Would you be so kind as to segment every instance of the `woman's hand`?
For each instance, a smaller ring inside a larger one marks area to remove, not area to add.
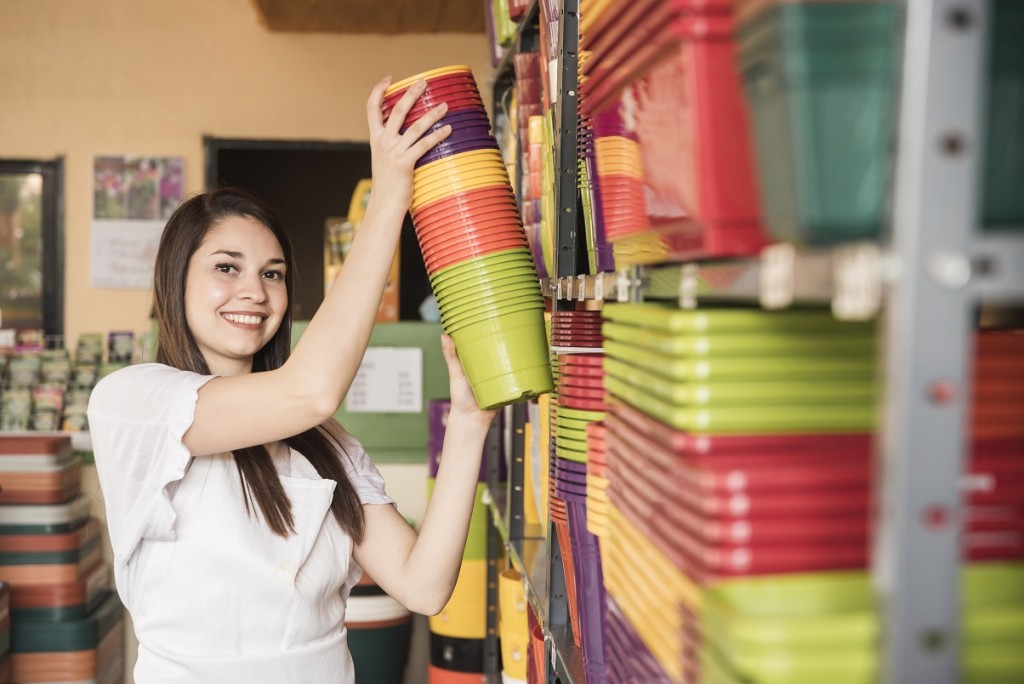
[[[456,415],[461,416],[484,427],[488,427],[498,412],[498,409],[488,410],[480,409],[476,400],[457,354],[453,340],[447,334],[443,334],[441,339],[442,343],[442,351],[447,364],[450,381],[450,389],[451,405],[449,415],[449,420]]]
[[[395,105],[386,124],[383,120],[382,108],[385,91],[391,82],[390,76],[381,80],[374,88],[367,103],[367,114],[370,136],[373,187],[370,201],[379,207],[384,202],[403,213],[409,210],[412,199],[414,165],[420,157],[451,134],[451,126],[447,125],[427,135],[423,135],[447,113],[447,105],[442,103],[417,120],[403,133],[401,129],[410,110],[426,88],[426,82],[422,79],[409,88]]]

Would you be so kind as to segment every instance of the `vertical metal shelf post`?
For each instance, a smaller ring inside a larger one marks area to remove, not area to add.
[[[529,409],[526,403],[520,402],[509,406],[511,418],[506,429],[511,431],[511,446],[508,456],[508,470],[507,523],[510,542],[523,540],[525,536],[524,523],[525,451],[527,447],[525,440],[525,426],[528,420]]]
[[[579,259],[578,251],[579,235],[577,140],[578,124],[577,94],[578,82],[578,53],[579,35],[578,0],[564,0],[562,8],[560,52],[558,70],[558,102],[554,124],[556,145],[555,158],[557,179],[556,186],[556,223],[555,256],[556,278],[577,275]],[[555,301],[556,307],[572,304]]]
[[[500,648],[498,630],[498,595],[499,563],[501,544],[496,524],[493,520],[487,527],[487,600],[486,633],[484,643],[484,674],[500,676],[501,671]],[[486,480],[488,494],[493,496],[500,485],[500,460],[501,421],[499,415],[490,425],[485,442],[484,455],[486,466]]]
[[[578,96],[579,0],[562,0],[560,50],[558,58],[558,102],[554,124],[556,177],[555,258],[555,279],[578,275],[580,262],[579,245],[581,237],[579,226],[577,143],[578,123]],[[569,629],[567,594],[562,556],[555,527],[549,520],[547,538],[548,554],[546,612],[545,664],[547,668],[546,683],[554,684],[557,680],[554,664],[555,646],[550,634],[554,629]],[[552,309],[557,310],[572,310],[575,304],[567,300],[554,299]],[[552,455],[555,451],[555,436],[551,434],[549,448]]]
[[[964,502],[958,485],[967,460],[970,389],[969,363],[976,297],[972,295],[970,253],[977,237],[979,169],[983,138],[980,121],[988,3],[982,0],[911,0],[906,3],[906,26],[891,248],[898,268],[884,305],[886,393],[877,459],[879,514],[875,524],[874,578],[882,601],[882,681],[888,684],[952,684],[960,679],[960,567]]]

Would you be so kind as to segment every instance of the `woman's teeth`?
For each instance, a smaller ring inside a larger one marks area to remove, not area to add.
[[[231,314],[224,314],[224,318],[232,322],[249,325],[256,325],[261,324],[262,318],[258,316],[237,315]]]

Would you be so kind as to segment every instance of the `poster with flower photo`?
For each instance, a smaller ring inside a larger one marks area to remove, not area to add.
[[[93,212],[91,244],[90,285],[97,288],[149,289],[152,283],[153,267],[160,236],[167,219],[184,197],[184,159],[180,157],[109,156],[95,156],[93,167]]]

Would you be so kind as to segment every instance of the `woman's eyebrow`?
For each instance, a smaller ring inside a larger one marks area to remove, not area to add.
[[[235,251],[225,250],[216,250],[210,254],[211,256],[221,254],[234,258],[239,259],[244,259],[245,257],[243,253]]]
[[[240,252],[228,250],[216,250],[210,254],[211,256],[221,254],[240,260],[245,260],[245,255]],[[271,258],[266,261],[266,265],[278,265],[287,263],[283,258]]]

